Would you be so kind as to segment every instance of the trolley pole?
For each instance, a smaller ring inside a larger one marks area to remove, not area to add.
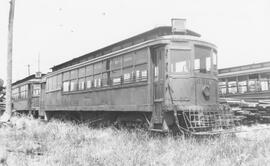
[[[5,122],[9,121],[10,117],[11,119],[12,109],[12,95],[11,97],[12,91],[11,87],[12,83],[12,57],[13,39],[13,24],[14,16],[15,4],[15,0],[10,0],[10,8],[9,15],[8,34],[8,45],[7,64],[7,76],[6,95],[6,109],[4,114],[1,118],[0,121]]]

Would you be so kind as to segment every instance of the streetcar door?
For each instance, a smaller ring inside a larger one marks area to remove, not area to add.
[[[164,77],[165,73],[164,66],[164,60],[165,48],[163,47],[156,47],[158,48],[153,48],[151,54],[152,64],[153,91],[153,100],[154,104],[153,115],[153,123],[156,124],[162,124],[162,114],[161,116],[162,111],[162,107],[164,100]]]

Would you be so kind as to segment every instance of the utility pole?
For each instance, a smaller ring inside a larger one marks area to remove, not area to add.
[[[11,119],[12,109],[12,91],[11,87],[12,83],[12,60],[13,36],[13,24],[14,16],[15,4],[15,0],[10,0],[10,8],[9,15],[8,34],[8,45],[7,64],[7,76],[6,95],[6,108],[5,112],[2,117],[1,115],[0,121],[5,122],[9,121],[10,117]]]

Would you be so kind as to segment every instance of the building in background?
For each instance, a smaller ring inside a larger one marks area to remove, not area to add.
[[[270,101],[270,62],[265,62],[261,63],[257,63],[241,66],[219,69],[219,91],[220,97],[225,98],[223,97],[230,98],[243,99],[246,101],[252,101],[265,100],[269,99]]]

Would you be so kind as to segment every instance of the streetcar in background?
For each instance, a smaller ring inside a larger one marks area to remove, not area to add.
[[[12,83],[12,106],[13,112],[32,115],[32,116],[37,117],[39,116],[40,106],[40,102],[39,97],[40,99],[41,85],[41,79],[46,75],[39,72],[36,73],[25,78]]]
[[[243,124],[266,123],[270,123],[270,62],[262,62],[264,63],[259,63],[241,66],[226,68],[219,70],[219,87],[220,101],[221,103],[229,105],[234,113],[235,117],[241,119],[242,123]]]
[[[264,63],[259,63],[241,66],[219,69],[219,91],[220,97],[227,98],[236,98],[245,100],[251,102],[257,102],[260,100],[270,100],[270,62],[262,62]]]

